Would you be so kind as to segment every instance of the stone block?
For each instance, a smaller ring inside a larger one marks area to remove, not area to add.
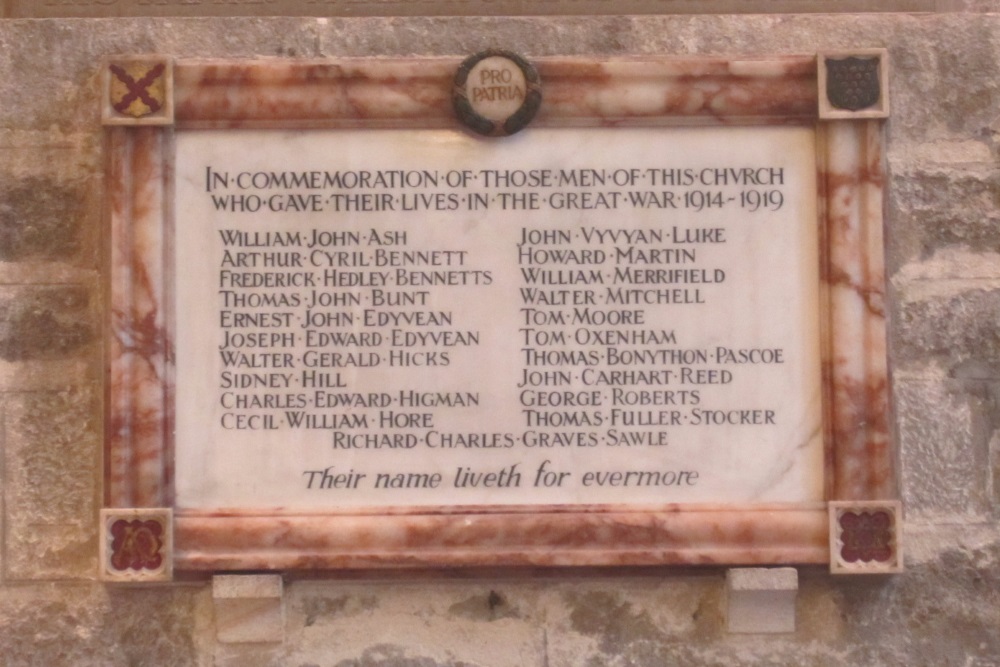
[[[223,643],[252,643],[283,642],[285,635],[285,623],[282,580],[280,575],[215,575],[211,583],[216,614],[217,639]]]
[[[95,314],[91,305],[90,289],[83,285],[59,285],[51,286],[0,287],[0,360],[11,362],[63,360],[89,352],[87,346],[96,340]]]
[[[1000,508],[1000,360],[994,359],[986,361],[973,360],[954,369],[951,375],[968,393],[974,416],[972,440],[974,447],[986,451],[986,471],[987,477],[986,488],[992,490],[989,500],[994,513]]]
[[[970,359],[1000,359],[1000,288],[991,281],[938,281],[898,286],[892,332],[893,358],[897,369],[932,364],[949,370]]]
[[[728,570],[726,579],[727,591],[727,621],[729,633],[791,633],[795,631],[795,612],[798,587],[798,574],[796,568],[739,568]]]
[[[56,579],[93,578],[96,571],[96,523],[100,467],[99,404],[91,387],[82,387],[69,391],[8,395],[3,430],[5,479],[3,489],[5,513],[5,576],[9,579]]]
[[[912,247],[905,249],[919,257],[927,257],[937,250],[952,246],[975,248],[978,252],[1000,251],[1000,242],[995,231],[1000,221],[1000,172],[991,161],[979,164],[948,166],[906,163],[895,166],[894,176],[888,189],[889,213],[892,219],[912,221],[910,225],[901,228],[900,232]]]
[[[53,264],[96,268],[99,260],[102,167],[100,143],[96,137],[83,134],[66,135],[57,131],[17,132],[0,128],[0,257],[0,264],[17,263],[21,267],[44,263],[49,278],[39,281],[52,283]],[[31,272],[21,270],[19,283],[31,281]]]
[[[100,359],[96,358],[76,358],[78,359],[43,360],[20,362],[11,362],[0,359],[0,387],[12,392],[58,390],[63,389],[68,386],[81,385],[94,380],[99,372]]]
[[[418,580],[389,580],[364,582],[297,581],[287,587],[288,634],[285,645],[290,649],[284,664],[309,665],[447,667],[488,665],[492,667],[540,667],[544,662],[545,604],[538,599],[539,584],[527,582],[500,582],[481,579],[467,582]]]
[[[987,443],[973,436],[977,427],[973,406],[975,399],[967,394],[959,383],[943,378],[936,380],[911,378],[897,375],[894,389],[900,449],[902,495],[908,515],[914,520],[984,517],[989,508],[988,476],[989,472]]]
[[[958,540],[947,540],[948,534],[943,530],[937,531],[937,552],[927,561],[908,564],[906,573],[899,576],[872,578],[845,577],[835,582],[849,642],[848,653],[840,655],[837,664],[894,665],[966,665],[981,667],[995,665],[1000,654],[1000,606],[996,602],[1000,593],[1000,544],[994,539],[981,546],[963,545],[968,529],[960,529],[951,533]]]
[[[555,52],[567,54],[587,54],[602,50],[621,50],[622,44],[614,39],[629,23],[625,17],[599,18],[604,30],[595,32],[587,25],[572,21],[559,23],[520,17],[451,17],[414,17],[403,22],[396,17],[362,17],[354,18],[332,17],[319,24],[319,37],[324,53],[332,57],[379,56],[406,56],[417,54],[468,56],[481,50],[488,45],[530,54],[534,57]]]
[[[64,260],[79,255],[82,246],[81,211],[86,205],[87,192],[80,182],[73,184],[52,182],[56,180],[37,175],[11,181],[6,179],[0,185],[0,254],[0,261],[22,261],[39,258]]]
[[[711,664],[704,652],[706,638],[720,639],[725,633],[724,592],[717,576],[695,576],[675,572],[666,577],[661,570],[652,576],[578,581],[550,587],[544,596],[546,655],[542,664],[551,667],[602,666],[625,667],[629,665],[684,665]],[[720,663],[735,663],[717,655],[713,658]]]
[[[116,589],[93,583],[80,582],[58,586],[36,583],[28,583],[5,588],[0,598],[0,661],[5,667],[31,667],[72,665],[76,667],[123,667],[127,665],[161,665],[208,666],[196,656],[195,642],[196,630],[199,623],[199,592],[203,587],[186,586],[172,588]]]

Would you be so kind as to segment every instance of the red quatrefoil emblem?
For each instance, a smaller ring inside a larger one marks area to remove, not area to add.
[[[844,512],[840,518],[842,548],[841,553],[843,560],[849,563],[862,562],[887,562],[892,559],[893,553],[892,519],[889,513],[884,511],[872,512]]]
[[[145,521],[120,519],[111,526],[112,546],[111,564],[116,570],[123,571],[129,569],[138,571],[143,569],[156,570],[163,564],[163,527],[160,522],[153,520]]]

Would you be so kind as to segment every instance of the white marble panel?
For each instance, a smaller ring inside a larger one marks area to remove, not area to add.
[[[815,131],[810,127],[533,129],[503,140],[485,140],[446,130],[303,131],[180,131],[176,136],[176,505],[180,509],[392,507],[399,506],[809,502],[823,499]],[[457,405],[409,406],[405,397]]]

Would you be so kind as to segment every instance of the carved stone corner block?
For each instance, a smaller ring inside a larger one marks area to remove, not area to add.
[[[902,544],[902,509],[900,501],[833,501],[829,502],[830,524],[830,546],[831,554],[830,571],[834,574],[878,574],[897,573],[903,571]]]
[[[102,72],[102,122],[106,125],[140,126],[145,125],[172,125],[174,121],[174,103],[173,62],[168,57],[157,55],[123,56],[109,58],[104,64]]]
[[[794,567],[778,568],[740,568],[727,570],[727,625],[729,633],[791,633],[795,631],[795,612],[798,587],[798,573]]]
[[[212,588],[216,619],[217,639],[223,643],[245,643],[282,642],[284,638],[283,582],[280,575],[215,575]]]
[[[885,118],[889,116],[889,69],[888,52],[884,49],[865,49],[852,51],[822,52],[818,54],[819,118],[827,120],[850,119]]]
[[[137,583],[168,582],[173,578],[173,525],[172,508],[155,508],[125,509],[101,509],[100,522],[100,578],[106,582]]]

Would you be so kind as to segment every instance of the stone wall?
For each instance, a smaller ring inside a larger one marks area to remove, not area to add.
[[[0,662],[4,665],[288,665],[298,667],[536,667],[702,665],[1000,665],[1000,142],[1000,13],[483,18],[9,20],[0,23],[0,555]],[[528,54],[774,54],[885,46],[892,60],[886,240],[890,283],[891,365],[906,518],[907,572],[886,578],[832,578],[822,569],[802,568],[795,633],[776,635],[727,634],[724,615],[725,572],[721,569],[643,570],[607,572],[490,572],[388,577],[376,580],[287,578],[284,643],[235,644],[218,642],[218,618],[209,582],[195,581],[143,588],[110,587],[96,581],[96,516],[100,505],[103,390],[102,132],[98,118],[98,62],[108,54],[157,52],[191,57],[468,55],[487,46],[503,46]],[[996,2],[976,6],[1000,11]]]

